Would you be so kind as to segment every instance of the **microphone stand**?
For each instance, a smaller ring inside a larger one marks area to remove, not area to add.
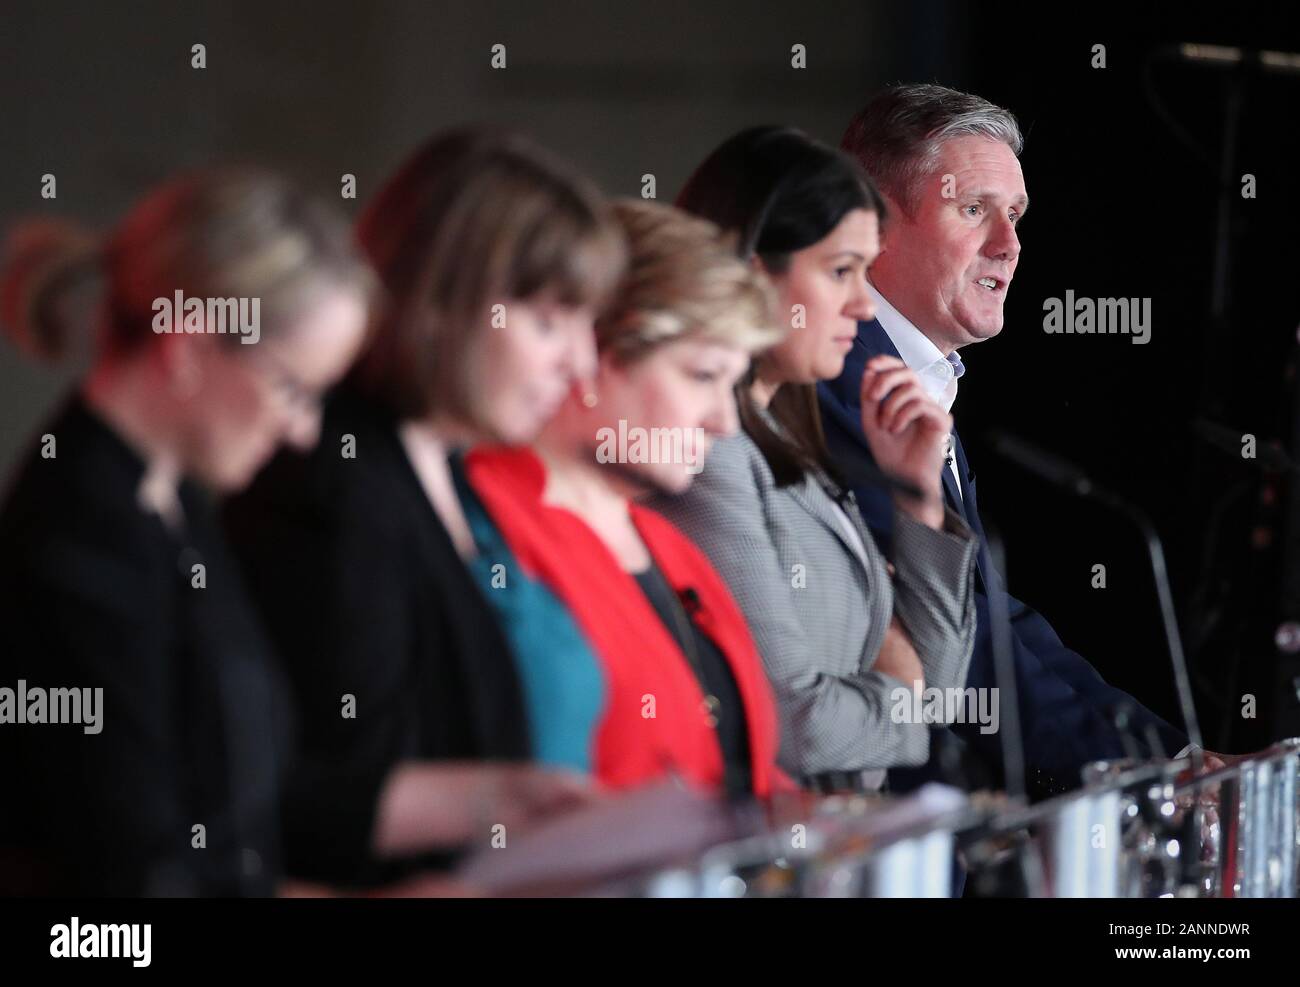
[[[987,593],[990,621],[990,633],[995,677],[1001,694],[1007,698],[1007,703],[1000,704],[1003,726],[1000,738],[1004,767],[1004,782],[1009,799],[1018,804],[1025,803],[1026,787],[1024,748],[1020,725],[1018,694],[1012,647],[1012,631],[1009,612],[1004,541],[995,529],[985,524],[985,534],[989,549],[991,575],[1000,573],[1003,589]],[[993,589],[991,580],[986,580],[986,588]]]
[[[1129,519],[1142,534],[1156,586],[1161,620],[1173,669],[1178,696],[1189,740],[1191,744],[1192,778],[1191,808],[1182,823],[1183,844],[1189,851],[1180,858],[1183,883],[1197,883],[1198,855],[1191,852],[1198,844],[1194,836],[1200,829],[1201,800],[1204,757],[1201,734],[1191,689],[1190,678],[1177,623],[1162,543],[1157,531],[1145,513],[1119,495],[1097,485],[1079,468],[1065,460],[1006,433],[998,432],[992,436],[993,449],[1006,459],[1041,479],[1078,497],[1096,502]],[[1152,752],[1164,753],[1157,745]]]
[[[1199,776],[1203,763],[1202,738],[1192,695],[1189,675],[1178,627],[1162,542],[1152,523],[1142,511],[1118,495],[1096,485],[1076,466],[1009,434],[998,432],[993,437],[992,446],[1000,455],[1043,480],[1076,496],[1096,502],[1128,518],[1141,533],[1155,582],[1161,621],[1173,670],[1178,697],[1189,740],[1193,746],[1192,760],[1194,770]]]

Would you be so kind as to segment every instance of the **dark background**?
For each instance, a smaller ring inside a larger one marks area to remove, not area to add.
[[[0,225],[41,210],[106,228],[145,189],[179,168],[238,159],[276,165],[332,197],[343,173],[356,174],[361,203],[409,149],[433,130],[468,120],[516,126],[572,159],[614,194],[639,195],[642,174],[654,173],[660,199],[671,199],[695,164],[729,133],[753,123],[791,123],[835,143],[852,113],[885,81],[936,81],[977,92],[1017,113],[1028,138],[1023,164],[1033,206],[1022,227],[1023,252],[1001,337],[968,350],[956,417],[980,480],[982,510],[1006,537],[1012,589],[1040,608],[1104,675],[1168,717],[1178,716],[1148,568],[1134,529],[1098,508],[1074,502],[993,456],[984,437],[990,428],[1006,428],[1078,463],[1154,515],[1167,546],[1208,746],[1232,752],[1300,731],[1292,665],[1270,644],[1279,619],[1300,616],[1283,575],[1300,570],[1285,550],[1290,488],[1231,451],[1223,453],[1196,439],[1191,422],[1203,416],[1265,441],[1291,442],[1289,369],[1300,321],[1297,177],[1300,76],[1245,77],[1230,209],[1231,287],[1225,319],[1210,317],[1218,162],[1230,75],[1147,58],[1169,42],[1196,41],[1300,52],[1300,36],[1274,6],[1239,4],[1199,13],[1181,4],[1068,7],[939,2],[501,3],[267,2],[198,7],[172,3],[5,3],[0,9]],[[1153,331],[1147,346],[1121,336],[1049,336],[1042,331],[1043,300],[1071,289],[1079,296],[1151,298]],[[0,473],[74,373],[34,368],[0,342]],[[1143,87],[1148,82],[1192,142],[1178,139]],[[41,174],[57,175],[58,200],[40,199]],[[1259,696],[1258,719],[1241,718],[1242,694]],[[490,48],[505,43],[509,67],[491,70]],[[808,68],[791,69],[790,48],[807,45]],[[1256,175],[1257,199],[1240,199],[1243,173]],[[207,45],[207,68],[189,67],[194,43]],[[1107,587],[1092,589],[1092,565],[1106,565]],[[1106,68],[1091,68],[1094,44],[1106,45]]]

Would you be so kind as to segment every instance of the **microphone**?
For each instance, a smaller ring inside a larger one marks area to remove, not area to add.
[[[1236,46],[1185,42],[1159,46],[1153,53],[1153,57],[1161,61],[1178,62],[1199,68],[1224,69],[1249,68],[1282,74],[1300,74],[1300,54],[1270,50],[1244,48]]]
[[[1262,443],[1257,445],[1257,456],[1253,459],[1247,459],[1241,456],[1241,444],[1242,434],[1228,427],[1205,418],[1198,418],[1193,423],[1193,430],[1206,443],[1234,458],[1269,471],[1285,473],[1293,473],[1300,472],[1300,467],[1281,449],[1273,443]]]
[[[1142,511],[1122,497],[1096,485],[1080,468],[1064,459],[998,429],[989,435],[992,448],[1005,459],[1034,475],[1081,498],[1091,500],[1129,518],[1142,534],[1156,585],[1160,615],[1172,665],[1178,697],[1189,740],[1193,746],[1191,757],[1195,774],[1199,777],[1203,764],[1202,739],[1191,690],[1189,675],[1176,618],[1162,543],[1152,523]]]
[[[1013,655],[1013,633],[1010,620],[1004,543],[998,531],[986,523],[985,531],[991,570],[986,577],[987,598],[991,624],[990,635],[995,678],[999,691],[1007,700],[1006,704],[999,703],[1003,722],[1000,739],[1004,768],[1003,775],[1008,798],[1022,804],[1026,793],[1024,742],[1020,724],[1017,683]],[[1000,573],[1004,584],[999,592],[994,584],[994,573]]]

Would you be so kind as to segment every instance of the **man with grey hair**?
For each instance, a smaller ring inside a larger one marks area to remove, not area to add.
[[[862,430],[859,390],[866,362],[884,353],[899,358],[919,374],[931,394],[950,412],[964,368],[957,354],[961,347],[995,336],[1003,327],[1003,304],[1021,252],[1016,227],[1029,205],[1019,158],[1024,141],[1013,114],[979,97],[936,85],[898,85],[879,93],[849,124],[841,144],[876,180],[890,210],[882,236],[882,251],[868,275],[877,318],[859,324],[855,344],[838,379],[818,386],[822,416],[831,452],[847,466],[872,459]],[[1166,757],[1187,750],[1187,737],[1124,693],[1108,685],[1083,657],[1066,648],[1043,616],[1008,594],[990,560],[977,507],[974,476],[954,431],[943,477],[947,500],[980,538],[977,571],[978,634],[966,686],[984,690],[996,687],[990,629],[989,593],[1004,594],[1012,623],[1012,642],[1028,781],[1033,795],[1050,795],[1079,785],[1081,767],[1092,760],[1119,758],[1136,751],[1146,757]],[[889,546],[893,509],[888,493],[865,485],[855,490],[865,518],[883,545]],[[1001,774],[1000,741],[965,724],[948,728]],[[951,736],[936,736],[928,768],[891,775],[894,788],[906,789],[938,772],[937,758],[951,747]],[[1121,709],[1128,722],[1122,731],[1117,724]]]

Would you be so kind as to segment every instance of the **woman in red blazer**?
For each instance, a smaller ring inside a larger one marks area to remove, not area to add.
[[[599,366],[594,380],[573,393],[533,447],[476,449],[466,461],[469,478],[527,573],[546,582],[569,606],[603,662],[607,678],[607,706],[595,735],[594,770],[601,782],[622,788],[673,776],[700,787],[763,796],[789,783],[775,766],[778,731],[772,696],[745,619],[707,558],[667,520],[635,502],[635,498],[685,489],[703,466],[710,438],[735,432],[737,417],[731,387],[747,368],[751,353],[770,345],[782,335],[772,324],[769,290],[761,275],[734,258],[715,227],[664,205],[631,201],[616,208],[629,240],[631,263],[612,308],[596,324]]]

